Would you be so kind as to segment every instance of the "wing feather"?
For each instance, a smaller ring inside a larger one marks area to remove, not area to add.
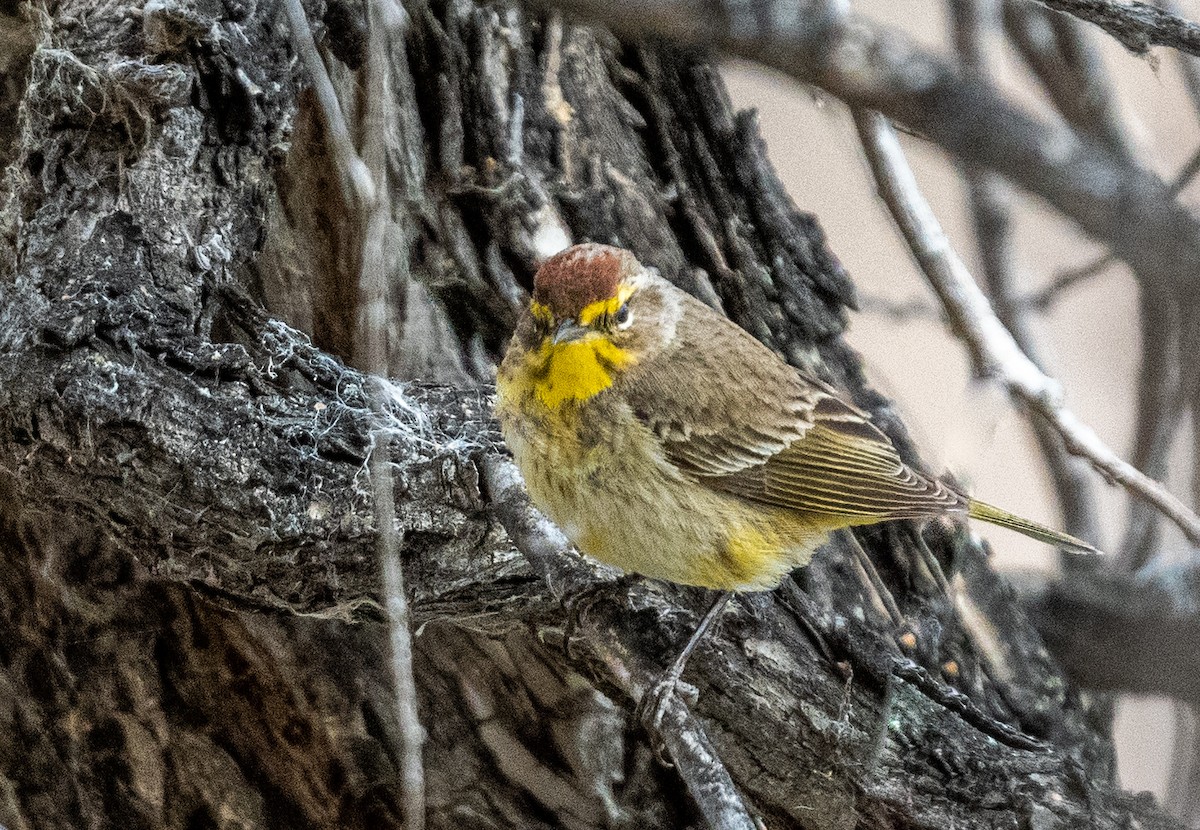
[[[740,328],[722,318],[715,320],[708,314],[689,313],[685,307],[675,342],[682,344],[632,369],[624,391],[636,414],[658,436],[665,459],[685,475],[712,488],[756,502],[818,514],[834,514],[865,523],[885,519],[914,518],[966,510],[967,498],[953,489],[906,466],[887,436],[871,423],[867,414],[840,399],[834,389],[791,368]],[[721,367],[709,365],[707,355],[724,354]],[[707,338],[713,350],[686,347]],[[731,362],[742,370],[730,378],[726,368]],[[698,319],[705,330],[696,331]]]

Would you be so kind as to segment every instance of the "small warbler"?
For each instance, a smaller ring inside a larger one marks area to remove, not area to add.
[[[867,414],[844,401],[832,388],[790,366],[737,325],[641,265],[630,251],[599,244],[580,244],[551,257],[537,270],[532,302],[519,323],[498,373],[497,418],[534,502],[585,553],[627,572],[723,591],[676,665],[677,670],[732,591],[771,590],[790,570],[807,563],[830,531],[891,520],[966,515],[1077,551],[1096,552],[1086,543],[970,498],[945,483],[910,468]]]

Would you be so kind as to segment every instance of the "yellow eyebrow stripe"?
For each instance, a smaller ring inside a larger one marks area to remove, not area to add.
[[[532,301],[530,305],[530,311],[532,316],[540,322],[548,326],[553,323],[553,313],[549,306],[536,301]]]
[[[589,325],[603,315],[615,315],[620,308],[630,297],[634,292],[634,287],[630,285],[620,285],[614,297],[592,302],[583,308],[578,317],[578,322],[582,325]]]

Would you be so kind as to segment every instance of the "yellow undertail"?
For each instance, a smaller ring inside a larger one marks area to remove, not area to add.
[[[1070,535],[1053,530],[980,501],[971,500],[969,504],[969,514],[971,518],[1008,528],[1027,536],[1053,546],[1061,547],[1077,553],[1092,554],[1101,553],[1096,548]]]

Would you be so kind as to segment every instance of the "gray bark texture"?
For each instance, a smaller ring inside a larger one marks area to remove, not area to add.
[[[380,416],[367,396],[368,378],[344,364],[355,338],[356,245],[318,114],[275,0],[59,0],[41,5],[0,2],[0,162],[8,163],[0,219],[0,824],[5,828],[372,828],[400,826],[397,743],[366,457],[382,434],[391,444],[422,721],[429,826],[437,828],[696,828],[712,822],[695,775],[659,763],[632,711],[631,684],[615,665],[648,677],[665,667],[708,601],[703,593],[643,582],[626,586],[580,565],[554,591],[505,533],[484,473],[503,451],[490,416],[489,365],[502,351],[535,267],[538,232],[557,223],[574,237],[623,244],[786,356],[847,391],[919,463],[889,403],[864,385],[857,358],[840,337],[854,292],[812,218],[794,209],[766,160],[753,113],[734,113],[707,56],[630,40],[506,3],[411,2],[405,41],[394,53],[388,168],[396,197],[389,250],[412,280],[396,286],[391,333],[400,380]],[[769,828],[1177,828],[1154,803],[1116,788],[1109,740],[963,526],[893,524],[836,540],[778,593],[736,599],[685,675],[699,692],[687,715],[719,757],[751,816]],[[360,5],[312,0],[305,7],[349,116],[374,89],[359,84],[366,39]]]

